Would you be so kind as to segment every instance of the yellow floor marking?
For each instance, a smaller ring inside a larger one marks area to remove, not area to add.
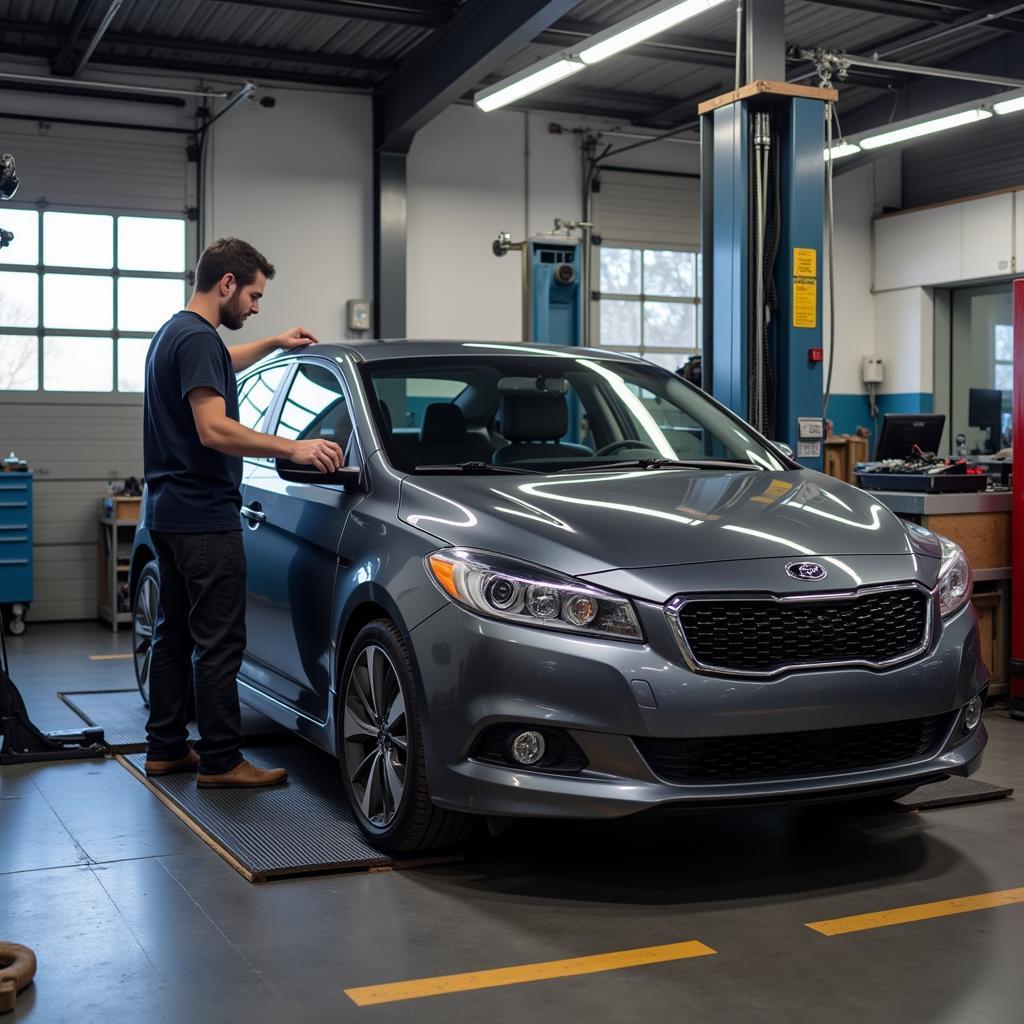
[[[830,936],[884,927],[981,910],[1024,903],[1024,887],[910,906],[871,913],[809,923],[806,926],[826,936]]]
[[[345,993],[359,1006],[364,1006],[444,994],[595,973],[716,954],[715,950],[698,941],[682,942],[567,959],[379,985],[346,989]]]
[[[93,655],[89,656],[89,660],[93,661],[116,660],[129,659],[134,656],[130,653],[121,653],[117,654]]]

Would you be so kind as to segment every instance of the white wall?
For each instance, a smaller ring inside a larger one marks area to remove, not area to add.
[[[514,241],[552,230],[553,218],[578,219],[582,216],[580,135],[568,130],[553,135],[547,127],[553,122],[570,129],[581,122],[577,119],[542,114],[499,111],[487,115],[469,106],[453,106],[418,133],[410,153],[408,169],[408,336],[509,341],[522,339],[521,260],[517,251],[498,259],[491,254],[491,244],[502,229],[511,233]],[[617,166],[695,173],[699,168],[699,146],[662,142],[642,147],[608,161]],[[615,144],[628,145],[639,140],[623,139]]]
[[[833,393],[864,394],[861,376],[861,357],[876,352],[875,296],[873,287],[874,245],[872,230],[874,220],[885,206],[899,201],[899,158],[890,156],[834,177],[834,235],[836,303]],[[823,305],[823,317],[827,329],[829,310],[829,294],[826,286]]]
[[[298,323],[308,327],[325,341],[345,338],[345,301],[350,298],[369,298],[372,292],[372,179],[371,106],[368,97],[331,93],[270,89],[277,102],[273,109],[244,104],[217,123],[212,133],[207,195],[208,240],[233,234],[254,244],[275,266],[277,274],[268,287],[260,315],[250,319],[242,330],[227,337],[229,343],[251,340]]]

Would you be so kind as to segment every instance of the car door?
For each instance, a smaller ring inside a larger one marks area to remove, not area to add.
[[[277,474],[274,459],[254,459],[243,485],[243,533],[247,563],[247,646],[242,672],[244,679],[317,721],[326,721],[331,675],[332,639],[332,599],[341,537],[348,514],[361,495],[334,485],[287,482]],[[358,464],[359,452],[352,430],[348,396],[337,368],[323,360],[303,359],[298,364],[271,419],[272,433],[290,439],[330,438],[345,448],[347,464]]]

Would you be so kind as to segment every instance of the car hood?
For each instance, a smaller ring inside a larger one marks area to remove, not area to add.
[[[814,556],[939,556],[937,544],[926,537],[910,537],[899,520],[874,495],[808,469],[787,472],[633,468],[613,471],[567,474],[414,476],[403,480],[398,517],[447,544],[499,552],[577,576],[618,569],[786,557],[794,560]]]

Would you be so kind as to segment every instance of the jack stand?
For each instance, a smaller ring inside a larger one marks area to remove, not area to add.
[[[37,728],[30,720],[24,701],[10,675],[2,617],[0,617],[0,765],[104,757],[107,751],[103,728],[91,727],[80,730],[64,730],[46,733]]]

